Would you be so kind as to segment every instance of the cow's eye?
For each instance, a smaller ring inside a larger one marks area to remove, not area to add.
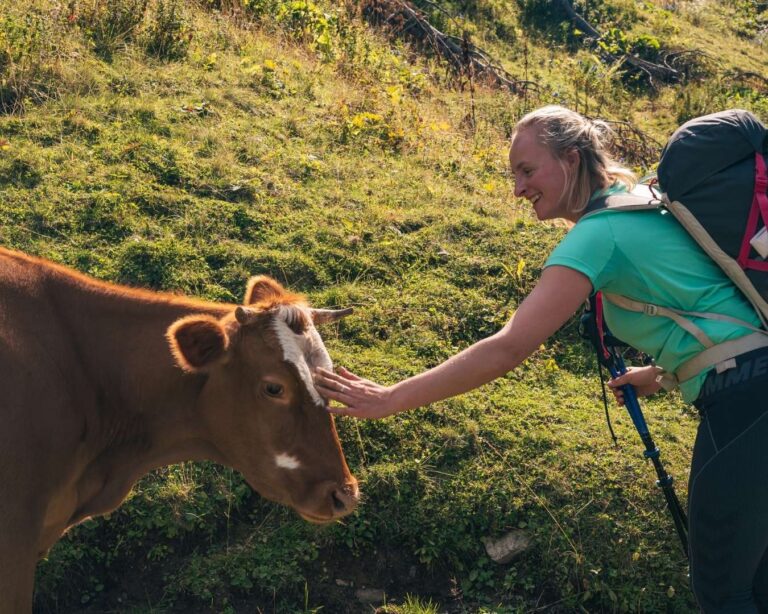
[[[281,396],[283,394],[284,388],[281,384],[274,383],[266,383],[264,389],[266,393],[270,396],[275,397]]]

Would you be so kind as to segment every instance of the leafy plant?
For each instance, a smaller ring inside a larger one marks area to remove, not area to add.
[[[84,5],[80,7],[77,16],[77,22],[91,41],[96,54],[107,60],[111,60],[114,54],[136,39],[140,27],[144,19],[149,0],[84,0]]]
[[[149,54],[165,60],[180,60],[186,56],[193,35],[190,22],[184,7],[184,3],[180,0],[157,0],[153,8],[152,20],[147,28],[145,47]]]
[[[682,86],[674,84],[652,95],[625,87],[620,69],[569,45],[572,29],[547,3],[530,0],[446,0],[440,8],[454,13],[503,66],[536,86],[520,96],[474,84],[475,130],[465,130],[469,94],[447,86],[444,71],[413,47],[390,40],[360,20],[354,4],[261,0],[164,3],[169,40],[148,51],[149,34],[162,38],[154,1],[109,56],[97,55],[85,3],[1,2],[5,115],[0,116],[0,216],[3,244],[76,267],[104,279],[230,302],[240,302],[246,278],[268,272],[321,307],[356,307],[353,316],[320,331],[335,363],[385,384],[416,374],[500,329],[532,288],[565,229],[535,222],[528,204],[514,198],[508,167],[508,135],[521,115],[542,104],[559,103],[608,119],[622,119],[661,142],[688,115],[740,105],[768,120],[758,67],[766,63],[765,49],[755,45],[746,56],[726,25],[705,34],[696,29],[697,45],[716,38],[718,63]],[[350,467],[360,480],[363,500],[354,515],[321,530],[259,497],[234,471],[206,463],[186,463],[147,475],[115,513],[74,527],[38,566],[36,612],[132,610],[331,612],[360,608],[353,592],[360,586],[387,586],[387,611],[423,614],[457,606],[469,612],[506,614],[546,607],[561,611],[693,612],[684,562],[626,416],[611,412],[621,448],[614,448],[606,433],[594,360],[579,342],[575,319],[513,372],[477,391],[384,421],[336,421]],[[611,41],[623,54],[692,47],[686,14],[620,0],[575,4],[604,31],[618,27]],[[647,414],[674,475],[684,476],[697,423],[674,396],[650,400]],[[532,546],[511,563],[500,567],[488,560],[482,542],[514,529],[528,532]],[[698,55],[676,56],[693,66]]]
[[[19,10],[20,6],[10,6],[4,6],[0,16],[0,113],[5,113],[23,110],[28,102],[39,102],[57,96],[62,72],[56,63],[62,49],[64,36],[62,30],[66,30],[61,23],[55,24],[51,16],[34,5],[25,10]]]

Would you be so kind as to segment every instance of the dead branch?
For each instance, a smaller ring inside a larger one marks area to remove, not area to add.
[[[559,4],[561,8],[576,27],[587,34],[589,38],[596,41],[602,38],[601,34],[575,10],[570,0],[556,0],[556,4]]]
[[[404,0],[364,0],[362,8],[362,16],[373,25],[387,28],[392,36],[401,37],[421,47],[427,48],[446,61],[454,73],[464,77],[471,75],[473,79],[495,87],[506,89],[516,95],[521,95],[529,91],[538,89],[538,83],[516,79],[488,54],[467,40],[441,32],[431,24],[423,13]]]
[[[614,135],[610,145],[610,149],[617,159],[630,166],[639,166],[643,168],[648,168],[658,162],[663,145],[630,123],[625,121],[605,120],[610,126]]]
[[[621,61],[645,75],[652,87],[656,88],[656,82],[669,83],[680,81],[682,73],[669,65],[655,63],[627,54],[619,57],[599,47],[599,53],[606,62],[611,64]],[[582,17],[574,8],[571,0],[555,0],[555,4],[560,7],[570,20],[574,26],[588,35],[586,39],[589,45],[593,47],[597,46],[602,37],[599,31]]]
[[[748,87],[764,95],[768,94],[768,78],[760,74],[749,71],[744,71],[737,69],[733,69],[725,74],[724,77],[731,82],[740,84]]]

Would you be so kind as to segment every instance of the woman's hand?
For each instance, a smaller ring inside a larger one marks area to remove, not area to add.
[[[632,367],[628,368],[626,373],[616,378],[611,379],[608,384],[617,401],[618,405],[624,406],[624,395],[620,387],[630,383],[634,388],[637,396],[647,396],[656,393],[662,387],[658,378],[662,370],[655,366],[652,365],[644,367]]]
[[[374,382],[360,377],[341,367],[336,374],[321,368],[315,371],[315,384],[318,391],[324,398],[342,403],[344,407],[328,406],[327,410],[331,413],[359,418],[380,419],[394,414],[399,411],[393,404],[392,388],[382,386]]]

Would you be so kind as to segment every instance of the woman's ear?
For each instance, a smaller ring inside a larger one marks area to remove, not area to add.
[[[581,159],[580,153],[577,148],[573,147],[565,152],[564,159],[568,167],[569,171],[573,172],[578,170],[580,165]]]

